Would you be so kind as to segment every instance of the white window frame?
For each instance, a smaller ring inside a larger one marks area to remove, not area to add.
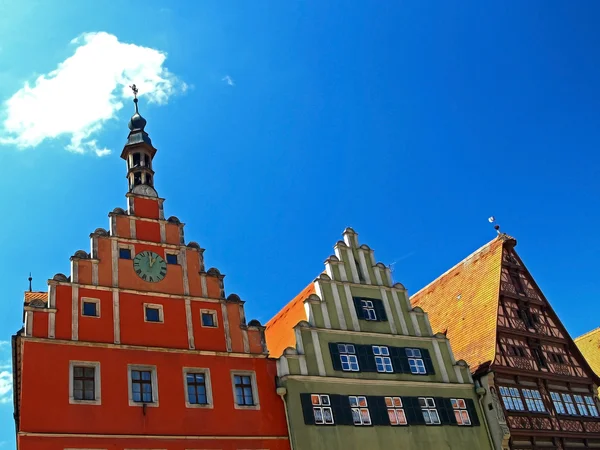
[[[82,317],[100,318],[101,314],[100,305],[100,298],[82,297],[81,300],[81,310],[80,312]],[[87,315],[84,314],[84,303],[95,303],[96,305],[96,312],[97,314],[93,316]]]
[[[147,323],[153,323],[160,324],[164,323],[164,315],[163,304],[145,303],[143,305],[143,314],[144,322]],[[146,311],[147,308],[154,309],[158,309],[159,313],[159,321],[153,321],[147,320]]]
[[[353,422],[354,426],[372,426],[372,420],[370,416],[370,412],[368,406],[368,402],[365,396],[348,396],[349,404],[352,412]],[[366,416],[364,415],[366,412]]]
[[[365,320],[370,321],[377,321],[377,314],[375,310],[374,305],[372,300],[365,300],[361,299],[361,306]]]
[[[360,366],[358,358],[356,354],[356,349],[354,344],[337,344],[337,346],[340,358],[340,363],[342,367],[342,371],[349,372],[360,372]],[[345,363],[348,367],[346,370],[344,367]],[[352,368],[355,363],[356,368]]]
[[[548,413],[542,399],[541,394],[539,390],[533,389],[526,389],[522,389],[522,394],[526,404],[528,411],[538,413]]]
[[[411,374],[422,375],[427,374],[427,369],[424,363],[422,356],[421,350],[417,348],[405,348],[405,353],[408,359]]]
[[[214,406],[213,401],[211,381],[210,370],[209,368],[190,367],[183,367],[182,371],[183,375],[185,402],[187,408],[212,409]],[[189,402],[187,379],[187,373],[200,373],[204,374],[207,404],[194,404]]]
[[[127,368],[128,390],[128,396],[129,406],[143,407],[144,403],[148,407],[159,407],[159,392],[158,388],[157,365],[132,364],[128,364]],[[137,402],[133,400],[132,377],[132,370],[147,371],[151,371],[152,394],[153,402],[143,403],[145,402]]]
[[[503,401],[504,406],[507,411],[527,411],[523,402],[518,388],[512,387],[499,386],[500,395]]]
[[[450,400],[454,412],[455,418],[457,425],[462,426],[471,426],[472,422],[468,411],[465,399],[457,398],[451,398]]]
[[[311,394],[311,402],[313,409],[313,417],[315,421],[315,425],[334,425],[335,423],[329,395],[325,394]],[[327,411],[331,420],[326,422],[325,416]],[[322,420],[320,421],[317,420],[317,413],[320,413]]]
[[[435,404],[435,400],[431,397],[418,397],[419,405],[425,421],[426,425],[441,425],[441,420]],[[432,420],[434,416],[437,420]],[[424,405],[420,404],[423,400]],[[430,418],[428,423],[427,418]]]
[[[164,259],[166,264],[169,265],[180,265],[180,263],[179,252],[175,252],[167,251],[165,253],[165,257]],[[168,263],[167,260],[167,255],[172,255],[176,257],[177,258],[177,262],[176,264]]]
[[[390,355],[389,348],[386,346],[381,346],[373,345],[372,350],[374,357],[376,365],[377,372],[382,373],[394,373],[394,369]],[[383,368],[383,370],[379,369],[380,364]]]
[[[387,409],[388,414],[388,418],[394,415],[396,423],[392,423],[392,420],[390,420],[390,426],[407,426],[408,423],[405,411],[403,405],[401,397],[396,396],[394,397],[385,397],[385,401]]]
[[[200,319],[201,327],[208,328],[218,328],[218,319],[217,310],[203,309],[200,312]],[[203,314],[209,314],[213,316],[213,321],[214,325],[210,326],[204,325],[202,318]]]
[[[101,405],[101,381],[100,362],[94,361],[89,361],[69,360],[69,404],[88,405]],[[95,400],[79,400],[75,399],[73,394],[74,382],[74,366],[89,367],[94,368],[94,392]]]
[[[243,370],[231,370],[230,373],[234,407],[235,409],[248,410],[260,410],[260,404],[255,371]],[[238,405],[236,397],[235,378],[236,375],[241,376],[250,376],[254,405]]]

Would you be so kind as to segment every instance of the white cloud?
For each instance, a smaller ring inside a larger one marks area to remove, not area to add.
[[[235,83],[233,79],[228,75],[227,75],[221,79],[224,81],[230,86],[235,86]]]
[[[0,403],[9,403],[12,399],[11,390],[12,392],[12,373],[8,371],[2,371],[0,374]]]
[[[19,148],[35,147],[47,139],[66,137],[71,140],[65,149],[78,153],[94,153],[98,156],[105,156],[111,152],[108,148],[101,146],[92,137],[100,132],[106,121],[116,118],[116,113],[124,107],[123,99],[132,99],[132,94],[128,86],[135,82],[139,90],[139,96],[151,103],[165,104],[174,93],[186,91],[187,85],[181,81],[164,66],[166,54],[156,49],[120,42],[116,36],[103,32],[83,34],[70,42],[77,46],[73,55],[58,64],[57,69],[38,77],[33,83],[28,82],[4,103],[3,107],[6,118],[1,126],[0,143],[15,145]]]

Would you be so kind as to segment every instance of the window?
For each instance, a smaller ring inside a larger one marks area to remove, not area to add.
[[[140,165],[141,156],[140,153],[134,153],[133,156],[133,167],[136,167]]]
[[[591,416],[595,417],[599,417],[599,413],[596,405],[592,396],[585,396],[584,399]]]
[[[466,403],[464,399],[450,399],[454,413],[456,421],[459,426],[462,425],[466,426],[471,425],[471,422],[467,408]]]
[[[420,349],[416,349],[406,348],[405,351],[408,358],[409,365],[410,367],[411,373],[416,374],[426,374],[426,370]]]
[[[522,389],[523,396],[525,400],[528,410],[534,412],[546,412],[546,410],[539,391],[538,390]]]
[[[550,361],[551,362],[557,364],[565,364],[565,362],[563,357],[564,356],[558,353],[548,353],[548,358]]]
[[[128,379],[129,389],[129,406],[142,406],[145,405],[154,407],[158,406],[158,388],[156,366],[136,365],[128,365],[128,369],[129,375]]]
[[[359,366],[358,359],[356,355],[355,346],[351,344],[338,344],[338,349],[340,353],[340,359],[343,371],[359,371]]]
[[[363,310],[365,320],[376,321],[377,317],[374,306],[373,301],[369,300],[361,300],[361,306]]]
[[[134,186],[136,186],[142,183],[142,179],[141,172],[136,172],[138,173],[134,173]]]
[[[371,420],[366,397],[362,396],[349,396],[349,401],[352,412],[352,414],[354,425],[371,425]]]
[[[74,404],[93,404],[97,405],[101,404],[100,391],[100,363],[96,362],[80,361],[70,361],[69,368],[69,390],[70,394],[69,399],[69,403]]]
[[[525,357],[525,352],[522,346],[518,345],[508,345],[508,353],[510,356],[514,356]]]
[[[167,253],[166,256],[166,260],[167,264],[178,264],[178,256],[177,254],[173,254]]]
[[[588,416],[590,415],[586,406],[586,404],[582,396],[580,395],[573,395],[574,398],[577,406],[578,412],[579,410],[580,415],[584,416]]]
[[[502,397],[504,405],[507,410],[520,411],[524,411],[525,409],[524,405],[521,399],[518,388],[500,387],[500,388],[500,393]]]
[[[315,424],[334,424],[334,421],[329,395],[311,394],[311,402],[313,406],[313,411],[315,422]]]
[[[393,368],[390,356],[389,355],[389,351],[388,347],[384,346],[372,346],[373,353],[375,357],[376,366],[378,372],[386,372],[393,373]]]
[[[386,403],[389,420],[391,425],[407,425],[407,421],[401,398],[399,397],[385,397],[385,403]]]
[[[122,259],[131,259],[131,249],[127,248],[120,248],[119,251],[119,258]]]
[[[567,410],[567,414],[572,415],[577,415],[577,411],[573,402],[573,400],[570,394],[564,394],[563,392],[562,396],[566,410]]]
[[[84,316],[96,317],[100,317],[100,313],[99,304],[100,300],[98,299],[86,298],[82,298],[82,309],[81,314]]]
[[[566,414],[565,406],[561,400],[560,393],[554,392],[550,392],[551,398],[555,409],[558,415],[559,414]]]
[[[163,309],[162,305],[148,304],[144,304],[145,316],[145,322],[164,322]]]
[[[190,407],[195,406],[207,406],[211,403],[209,397],[209,390],[207,386],[208,382],[208,376],[206,370],[189,369],[189,370],[185,372],[185,377],[187,392],[187,397],[186,406]]]
[[[133,402],[153,403],[152,386],[152,372],[149,370],[131,370],[131,377],[133,397]]]
[[[534,356],[537,362],[539,367],[546,368],[547,368],[547,363],[542,351],[539,347],[532,347],[531,349]]]
[[[419,397],[418,399],[426,425],[439,425],[441,422],[437,410],[435,406],[435,402],[433,398]]]
[[[207,310],[203,310],[202,312],[201,310],[201,322],[203,327],[216,327],[217,325],[217,320],[216,311]]]
[[[250,371],[231,371],[235,403],[235,409],[259,409],[258,392],[256,386],[256,376],[254,372]]]

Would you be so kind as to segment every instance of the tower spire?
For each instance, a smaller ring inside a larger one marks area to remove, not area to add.
[[[127,141],[122,152],[121,156],[127,163],[128,170],[127,175],[129,183],[129,192],[136,194],[154,197],[158,196],[154,188],[154,172],[152,169],[152,161],[157,150],[153,146],[150,138],[145,130],[147,122],[140,114],[138,105],[139,101],[138,96],[139,91],[135,83],[130,86],[134,96],[133,102],[134,102],[135,111],[128,124],[130,131]]]
[[[31,271],[28,278],[29,284],[29,292],[32,292],[32,276]]]

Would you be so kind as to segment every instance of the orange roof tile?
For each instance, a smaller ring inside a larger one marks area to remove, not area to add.
[[[303,301],[311,295],[315,293],[315,286],[312,282],[304,289],[279,312],[271,319],[267,322],[265,334],[270,357],[279,357],[287,347],[291,347],[295,348],[296,341],[295,337],[294,326],[302,320],[307,320],[306,312]]]
[[[40,300],[44,302],[47,302],[48,293],[47,292],[37,291],[34,292],[30,291],[26,291],[25,294],[25,304],[27,304],[34,300]]]
[[[592,369],[600,377],[600,327],[599,327],[579,337],[574,339],[574,341]]]
[[[446,332],[456,358],[464,359],[473,371],[484,364],[494,362],[496,347],[496,329],[504,238],[497,237],[473,253],[428,285],[410,297],[412,305],[421,307],[427,312],[434,332]]]

